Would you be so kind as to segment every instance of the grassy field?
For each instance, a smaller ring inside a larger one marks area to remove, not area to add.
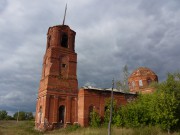
[[[52,131],[44,132],[44,133],[34,130],[34,122],[32,121],[21,121],[17,123],[16,121],[0,121],[0,135],[107,135],[107,129],[105,128],[85,128],[69,127],[66,129],[61,129]],[[117,128],[113,127],[115,128],[112,128],[112,135],[169,135],[165,132],[163,132],[159,129],[154,127],[150,127],[135,129]],[[177,133],[172,133],[172,135],[180,135],[180,133],[179,133],[175,132]]]

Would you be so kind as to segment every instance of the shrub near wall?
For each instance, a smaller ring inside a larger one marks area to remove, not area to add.
[[[93,109],[93,110],[90,114],[90,123],[89,123],[91,127],[96,127],[94,128],[99,127],[100,127],[101,123],[101,119],[99,114],[95,111],[95,109]]]
[[[111,101],[111,98],[108,98],[108,100],[107,98],[105,102],[106,106],[105,104],[106,107],[104,117],[103,123],[101,123],[105,126],[107,126],[109,122],[110,116]],[[113,100],[112,116],[112,124],[115,124],[116,119],[115,121],[115,117],[117,114],[117,109],[118,109],[117,105],[117,101],[115,100]]]
[[[154,93],[150,94],[139,95],[137,99],[134,101],[130,103],[125,106],[122,106],[118,108],[117,105],[114,103],[115,106],[112,108],[116,108],[118,109],[113,109],[113,124],[117,126],[128,127],[132,127],[153,126],[158,126],[162,129],[167,130],[169,133],[171,129],[179,129],[180,127],[178,126],[180,122],[180,92],[180,75],[178,74],[168,74],[167,80],[164,82],[157,84],[152,85],[157,89]],[[109,115],[105,115],[105,121],[106,123],[109,119]],[[108,114],[109,109],[108,108],[104,114]],[[107,102],[107,106],[109,105]]]
[[[162,127],[160,128],[166,130],[169,132],[173,127],[177,127],[180,118],[179,114],[180,106],[180,99],[179,95],[180,89],[180,78],[175,75],[169,74],[167,79],[165,82],[158,84],[152,85],[156,88],[155,92],[151,94],[139,95],[137,100],[127,105],[120,108],[116,116],[116,121],[115,125],[119,126],[132,127],[137,127],[149,125],[152,125]]]

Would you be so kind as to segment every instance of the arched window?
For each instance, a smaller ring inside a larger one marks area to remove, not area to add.
[[[150,85],[152,81],[149,77],[147,80],[147,84]]]
[[[136,82],[132,81],[132,89],[136,88],[135,87],[135,83]]]
[[[61,45],[63,47],[68,48],[68,35],[65,33],[62,34]]]
[[[142,80],[139,80],[139,86],[142,87],[143,85],[143,84]]]

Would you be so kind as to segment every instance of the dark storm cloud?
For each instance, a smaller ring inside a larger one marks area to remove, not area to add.
[[[180,22],[180,2],[177,0],[131,0],[104,0],[103,2],[99,0],[78,0],[74,1],[52,0],[53,1],[42,0],[34,1],[36,0],[26,1],[22,0],[12,1],[0,0],[0,38],[0,59],[1,63],[0,68],[0,109],[5,109],[11,112],[11,113],[18,110],[35,111],[35,105],[38,87],[41,74],[42,61],[46,45],[46,34],[49,26],[61,24],[65,5],[68,1],[68,6],[66,22],[72,29],[76,31],[76,51],[78,54],[78,77],[79,87],[86,85],[93,85],[99,87],[111,87],[111,82],[112,78],[119,79],[121,78],[123,66],[127,64],[131,72],[139,66],[145,66],[151,68],[159,77],[160,81],[164,80],[167,72],[173,72],[180,69],[180,64],[178,62],[180,55],[179,51],[180,49],[180,30],[179,26]]]
[[[99,11],[95,15],[100,14],[104,16],[91,20],[95,20],[94,24],[90,25],[88,30],[88,26],[84,29],[82,34],[87,37],[82,38],[80,44],[86,46],[77,50],[82,50],[80,54],[85,56],[82,57],[80,55],[79,63],[79,68],[80,76],[85,82],[89,80],[101,86],[105,84],[109,81],[110,82],[113,76],[120,78],[121,72],[122,67],[126,64],[128,65],[131,71],[140,66],[145,66],[149,67],[157,73],[160,79],[160,80],[164,80],[167,72],[173,72],[178,69],[180,65],[176,61],[179,56],[178,49],[179,51],[179,41],[178,37],[179,33],[179,17],[179,1],[166,1],[168,2],[160,1],[152,1],[144,0],[142,1],[116,1],[116,5],[112,4],[104,4],[101,9],[95,8]],[[81,65],[81,57],[83,62]],[[94,5],[99,6],[100,4]]]

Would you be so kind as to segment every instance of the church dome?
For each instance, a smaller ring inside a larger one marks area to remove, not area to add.
[[[135,70],[133,72],[130,76],[130,77],[143,76],[150,76],[148,75],[153,76],[151,75],[155,76],[153,75],[157,76],[152,70],[146,67],[140,67]]]
[[[158,82],[158,76],[150,69],[146,67],[140,67],[138,68],[132,72],[133,73],[129,76],[128,81],[130,92],[135,92],[150,93],[153,91],[150,87],[150,84],[153,82]]]

